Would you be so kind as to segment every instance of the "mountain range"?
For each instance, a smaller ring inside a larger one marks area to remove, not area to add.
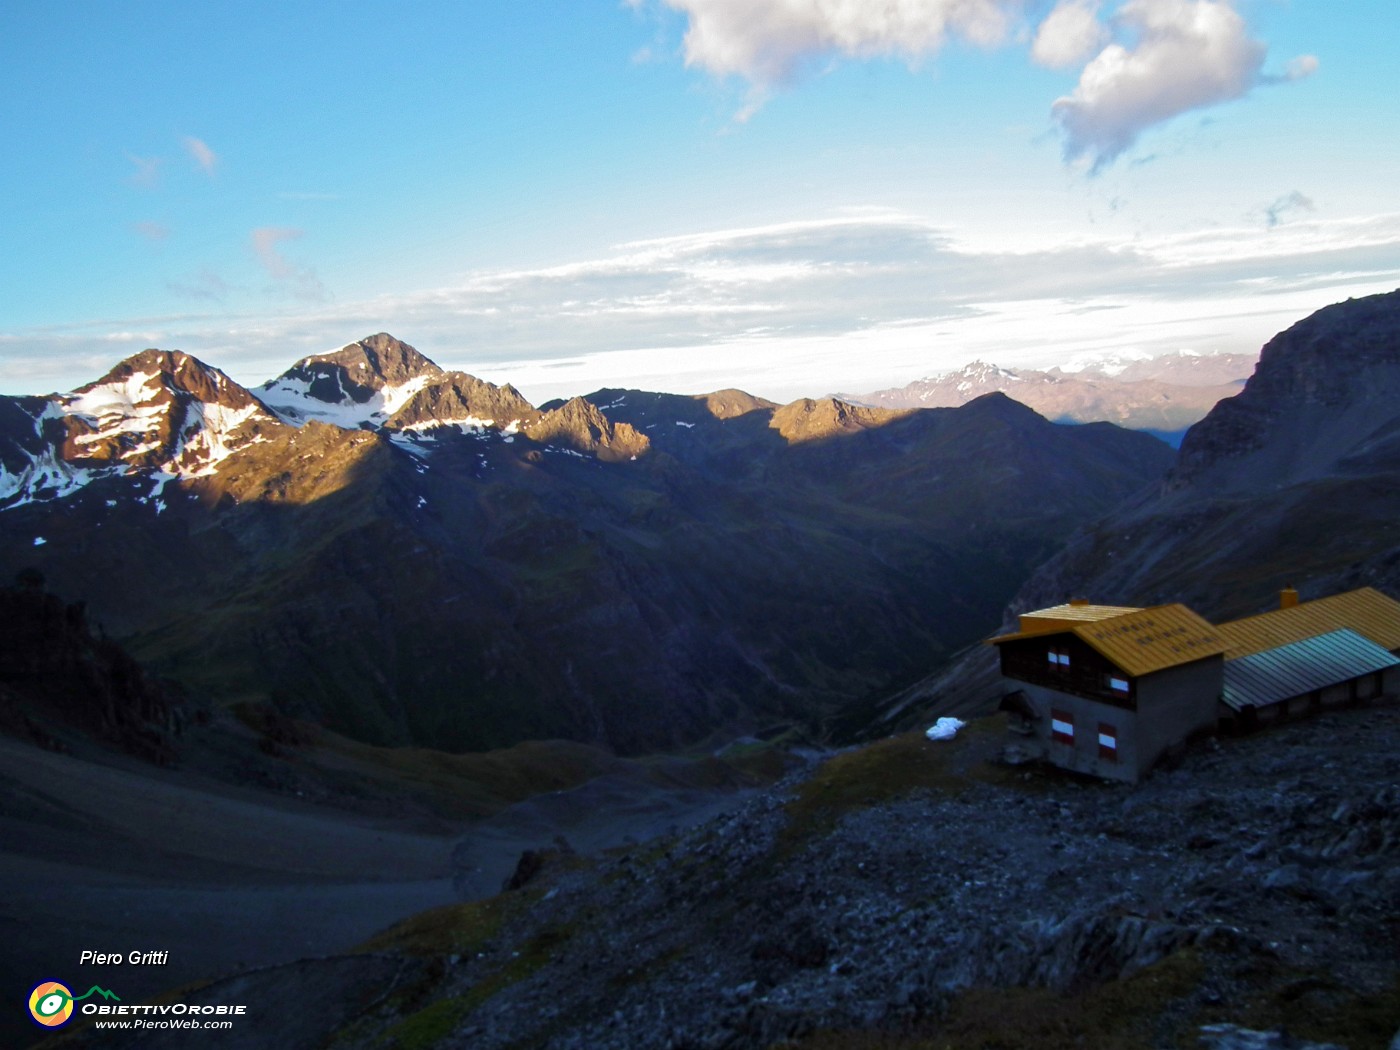
[[[1048,370],[1012,369],[978,361],[951,372],[917,380],[903,387],[862,394],[838,396],[852,403],[891,408],[940,407],[958,406],[987,393],[1003,392],[1052,420],[1062,422],[1110,421],[1125,427],[1152,432],[1176,447],[1186,429],[1204,417],[1218,401],[1237,394],[1255,366],[1256,357],[1244,354],[1203,355],[1181,351],[1155,358],[1099,361],[1076,370],[1058,366]]]
[[[1010,628],[1019,612],[1056,605],[1075,595],[1106,604],[1143,606],[1182,601],[1215,623],[1273,608],[1280,590],[1291,585],[1306,600],[1365,585],[1400,595],[1400,291],[1345,301],[1322,309],[1274,337],[1263,347],[1257,368],[1239,395],[1222,401],[1186,434],[1175,466],[1157,483],[1147,487],[1098,520],[1079,529],[1056,554],[1029,576],[1005,612],[1002,625]],[[1000,690],[992,654],[980,646],[905,694],[901,709],[985,710]]]
[[[478,750],[558,736],[633,752],[679,747],[721,733],[820,725],[914,680],[991,627],[1019,585],[1075,528],[1115,507],[1170,466],[1173,453],[1158,441],[1105,424],[1058,426],[999,393],[951,410],[894,411],[821,398],[779,406],[734,390],[693,397],[616,389],[533,407],[515,389],[440,368],[410,346],[382,333],[300,362],[255,390],[185,353],[147,350],[71,394],[0,398],[0,571],[39,570],[57,593],[86,601],[89,618],[153,669],[217,703],[262,702],[369,742]]]

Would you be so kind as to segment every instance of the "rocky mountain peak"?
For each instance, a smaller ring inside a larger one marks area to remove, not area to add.
[[[770,424],[790,444],[818,440],[844,433],[851,433],[883,425],[908,413],[904,411],[858,406],[834,397],[819,399],[799,399],[774,411]]]
[[[413,347],[382,331],[350,344],[332,353],[311,356],[298,363],[298,367],[322,371],[337,366],[345,371],[355,386],[377,390],[389,386],[401,386],[413,380],[443,374],[443,369]]]
[[[125,359],[103,377],[72,392],[44,398],[7,398],[0,414],[0,501],[8,506],[69,496],[96,479],[133,470],[149,470],[176,477],[201,476],[246,444],[261,440],[264,428],[278,426],[276,419],[252,393],[219,370],[184,352],[149,349]]]
[[[533,440],[542,444],[560,444],[579,452],[590,453],[605,461],[616,461],[636,458],[650,450],[650,440],[628,423],[614,423],[592,402],[582,397],[574,397],[562,405],[547,412],[525,426],[523,431]]]
[[[183,393],[207,405],[222,405],[231,409],[243,409],[260,403],[245,386],[233,381],[217,368],[179,350],[144,350],[127,358],[96,382],[78,388],[72,395],[81,396],[101,388],[129,385],[134,377],[148,377],[145,385],[153,399],[162,399],[161,389],[173,396]],[[153,379],[159,378],[161,384],[154,384]]]
[[[780,406],[774,403],[734,388],[728,388],[703,395],[698,395],[696,399],[705,405],[712,416],[718,419],[729,419],[759,411],[772,411]]]
[[[539,412],[510,384],[498,386],[462,372],[443,372],[415,389],[387,421],[386,426],[400,429],[464,424],[477,427],[496,426],[504,429],[512,423],[528,423],[539,417]]]
[[[275,417],[246,389],[219,370],[183,352],[152,349],[126,359],[100,380],[52,400],[43,414],[58,421],[57,433],[62,461],[88,469],[119,468],[155,469],[178,476],[205,472],[247,442],[257,439],[259,428],[277,423]]]
[[[992,363],[976,360],[949,374],[945,378],[952,379],[965,380],[982,383],[991,382],[1018,382],[1021,378],[1016,371],[1003,368]]]
[[[312,418],[352,428],[385,421],[415,393],[444,373],[440,367],[409,345],[380,332],[331,353],[305,357],[280,376],[258,388],[263,401],[285,421],[298,426]]]
[[[1399,414],[1393,407],[1400,396],[1400,294],[1400,290],[1327,306],[1274,337],[1264,346],[1256,370],[1238,396],[1220,402],[1183,440],[1179,464],[1169,480],[1169,487],[1179,489],[1210,473],[1227,486],[1266,476],[1271,484],[1326,474],[1346,455],[1381,440]],[[1267,463],[1255,459],[1265,449]]]

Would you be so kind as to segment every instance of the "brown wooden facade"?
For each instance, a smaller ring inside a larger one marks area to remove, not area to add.
[[[1134,679],[1075,635],[1064,633],[1009,641],[999,645],[1002,676],[1129,710],[1137,710],[1137,687]],[[1067,658],[1068,663],[1050,660],[1051,654],[1057,652]],[[1114,681],[1126,685],[1127,689],[1115,688]]]

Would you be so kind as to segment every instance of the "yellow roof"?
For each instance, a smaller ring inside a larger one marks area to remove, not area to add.
[[[1071,603],[1025,613],[1019,617],[1020,631],[1024,633],[1041,633],[1069,628],[1079,623],[1100,621],[1117,617],[1128,613],[1140,611],[1138,607],[1125,607]]]
[[[1373,588],[1367,587],[1222,624],[1217,629],[1227,644],[1226,659],[1233,659],[1290,644],[1340,629],[1349,628],[1387,650],[1400,650],[1400,603]]]
[[[1061,629],[1080,638],[1121,669],[1135,677],[1223,653],[1228,646],[1214,627],[1183,604],[1172,604],[1143,609],[1134,609],[1113,616],[1062,625]],[[989,639],[992,644],[1045,635],[1048,631],[1038,628]]]

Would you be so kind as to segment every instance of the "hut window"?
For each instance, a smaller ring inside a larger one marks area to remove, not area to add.
[[[1070,658],[1068,652],[1062,649],[1050,649],[1047,654],[1049,665],[1055,666],[1070,667]]]
[[[1108,681],[1110,689],[1114,692],[1126,696],[1130,690],[1130,686],[1129,682],[1126,678],[1110,675]]]
[[[1116,727],[1106,723],[1099,723],[1098,733],[1099,759],[1111,762],[1116,762],[1118,757],[1117,752],[1117,742]]]
[[[1051,713],[1052,719],[1051,723],[1052,739],[1056,742],[1070,745],[1074,745],[1074,728],[1073,715],[1069,712],[1058,709],[1052,709]]]

